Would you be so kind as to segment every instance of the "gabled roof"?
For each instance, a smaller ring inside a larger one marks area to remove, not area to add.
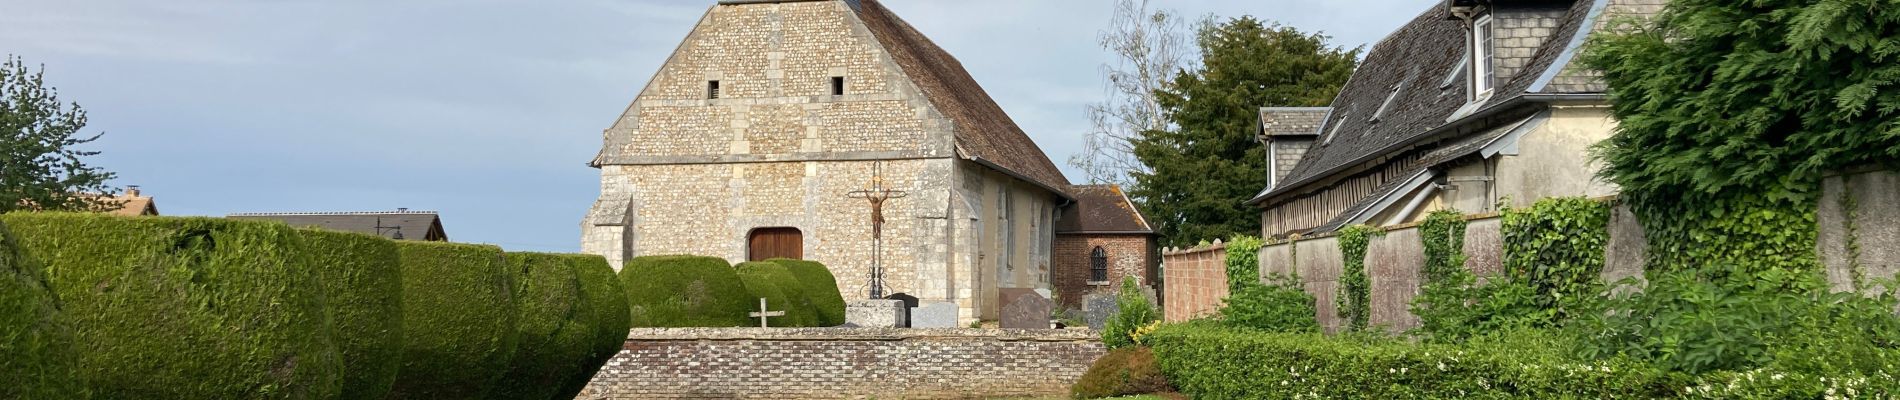
[[[1074,196],[1076,201],[1074,205],[1065,209],[1054,227],[1055,232],[1067,234],[1091,233],[1138,234],[1152,234],[1153,230],[1144,217],[1119,186],[1113,185],[1075,185],[1068,188],[1069,193]]]
[[[448,240],[437,213],[432,211],[403,211],[391,212],[319,212],[297,213],[242,213],[228,215],[229,219],[274,220],[298,227],[313,227],[332,230],[370,234],[394,239],[398,232],[406,240],[444,241]]]
[[[985,91],[967,71],[959,61],[876,0],[846,1],[900,67],[922,91],[935,108],[953,121],[958,151],[960,157],[986,162],[1059,193],[1070,183],[1057,167],[1038,146]]]
[[[1475,103],[1468,102],[1469,78],[1465,70],[1467,28],[1458,19],[1447,19],[1442,5],[1436,4],[1374,46],[1334,101],[1331,112],[1320,131],[1321,138],[1282,182],[1250,201],[1255,204],[1277,195],[1300,192],[1306,185],[1430,139],[1453,128],[1481,120],[1496,110],[1514,107],[1528,99],[1552,95],[1601,94],[1601,85],[1591,86],[1589,73],[1569,66],[1604,5],[1613,0],[1576,0],[1564,13],[1556,31],[1543,42],[1523,68],[1493,89],[1491,96]],[[1553,81],[1579,82],[1574,85],[1551,85]],[[1644,2],[1651,0],[1614,0]]]
[[[1320,133],[1320,125],[1330,111],[1331,107],[1262,107],[1259,112],[1260,134],[1265,137],[1286,136],[1314,136]]]

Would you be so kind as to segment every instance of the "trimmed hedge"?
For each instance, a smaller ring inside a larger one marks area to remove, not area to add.
[[[0,345],[5,351],[0,357],[0,377],[7,377],[8,384],[0,385],[0,398],[12,399],[87,397],[86,388],[78,375],[72,329],[61,310],[60,305],[37,265],[29,265],[21,258],[5,225],[0,223]]]
[[[493,246],[399,241],[398,246],[402,268],[404,315],[403,363],[390,398],[409,399],[482,398],[488,395],[508,368],[515,349],[514,273],[508,269],[501,249]]]
[[[820,263],[812,261],[787,259],[780,258],[767,261],[785,266],[803,285],[817,316],[817,326],[824,327],[839,326],[845,324],[845,302],[834,275],[827,267]]]
[[[1148,337],[1165,376],[1184,393],[1196,399],[1268,398],[1448,399],[1469,398],[1590,399],[1674,397],[1688,382],[1637,364],[1625,362],[1568,362],[1540,355],[1528,344],[1455,347],[1374,339],[1334,338],[1315,333],[1299,334],[1246,332],[1199,325],[1167,325]]]
[[[300,228],[298,232],[302,246],[297,259],[313,270],[319,285],[327,300],[328,311],[337,334],[334,339],[344,362],[342,398],[357,399],[381,398],[387,394],[394,383],[399,366],[403,335],[402,276],[395,242],[377,236],[344,232]]]
[[[578,362],[582,369],[564,382],[553,399],[571,399],[577,396],[600,368],[622,349],[630,327],[630,318],[625,294],[614,271],[605,258],[595,255],[563,255],[566,261],[571,264],[580,282],[582,295],[579,311],[591,316],[588,320],[593,331],[586,352]]]
[[[1170,392],[1174,391],[1158,368],[1152,351],[1145,347],[1126,347],[1111,351],[1096,360],[1072,387],[1072,399],[1091,399]]]
[[[747,316],[756,306],[756,299],[742,283],[736,270],[722,258],[691,256],[647,256],[630,259],[617,275],[627,296],[632,327],[742,327],[757,324]]]
[[[766,298],[768,309],[775,311],[786,311],[784,316],[770,318],[771,326],[782,327],[808,327],[817,326],[818,318],[803,284],[783,265],[770,262],[747,262],[736,265],[742,282],[755,298]]]
[[[590,351],[595,339],[594,316],[581,310],[583,299],[581,283],[572,263],[564,256],[538,253],[508,253],[506,257],[509,268],[516,273],[515,304],[517,345],[508,370],[504,375],[492,398],[501,399],[550,399],[582,368],[581,362]]]
[[[292,398],[334,398],[340,394],[343,365],[312,269],[297,266],[296,231],[279,223],[200,218],[133,218],[91,214],[47,213],[16,213],[0,216],[14,233],[23,256],[42,268],[72,325],[75,341],[85,346],[74,358],[85,384],[100,398],[257,399]]]

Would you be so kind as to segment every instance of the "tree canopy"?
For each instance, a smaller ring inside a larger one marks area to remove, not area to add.
[[[1355,68],[1361,49],[1346,49],[1329,44],[1330,36],[1309,33],[1249,17],[1243,17],[1200,27],[1197,38],[1202,68],[1180,71],[1169,86],[1157,91],[1157,99],[1172,126],[1167,129],[1148,130],[1133,140],[1135,155],[1149,170],[1133,173],[1137,185],[1130,193],[1170,245],[1243,234],[1255,234],[1259,229],[1259,212],[1242,204],[1267,185],[1267,164],[1264,147],[1255,141],[1256,122],[1260,107],[1323,106],[1330,103]]]
[[[43,71],[30,71],[21,59],[9,56],[0,67],[0,213],[22,208],[45,210],[84,211],[106,206],[97,195],[109,195],[115,191],[106,184],[115,174],[86,164],[83,158],[100,154],[96,151],[81,150],[76,147],[97,140],[101,135],[79,136],[87,121],[85,111],[76,102],[68,108],[60,102],[54,89],[44,86]]]

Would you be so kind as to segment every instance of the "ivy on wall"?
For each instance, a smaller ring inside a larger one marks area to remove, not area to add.
[[[1353,225],[1342,229],[1336,234],[1343,258],[1343,267],[1336,300],[1338,316],[1346,320],[1348,331],[1363,331],[1368,327],[1370,310],[1370,294],[1371,286],[1365,263],[1367,250],[1370,238],[1384,233],[1375,228],[1363,225]]]
[[[1503,267],[1508,280],[1528,285],[1534,292],[1533,303],[1542,309],[1552,310],[1559,321],[1576,310],[1577,306],[1600,293],[1605,247],[1609,238],[1607,226],[1610,214],[1608,203],[1578,197],[1542,199],[1529,208],[1510,209],[1505,212],[1502,223],[1504,254]]]
[[[1462,214],[1455,210],[1448,209],[1431,212],[1419,227],[1425,258],[1423,272],[1426,284],[1442,281],[1461,271],[1467,271],[1464,266],[1466,258],[1463,247],[1467,223]]]
[[[1259,284],[1261,278],[1259,256],[1259,252],[1264,243],[1259,237],[1240,235],[1232,238],[1226,245],[1226,275],[1230,294],[1239,292],[1246,287]]]

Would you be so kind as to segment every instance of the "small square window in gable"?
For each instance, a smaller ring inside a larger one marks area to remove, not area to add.
[[[841,96],[846,94],[846,82],[844,77],[840,76],[835,76],[830,78],[830,87],[831,95],[836,96]]]
[[[721,94],[721,82],[717,80],[710,80],[707,84],[706,99],[719,99]]]

